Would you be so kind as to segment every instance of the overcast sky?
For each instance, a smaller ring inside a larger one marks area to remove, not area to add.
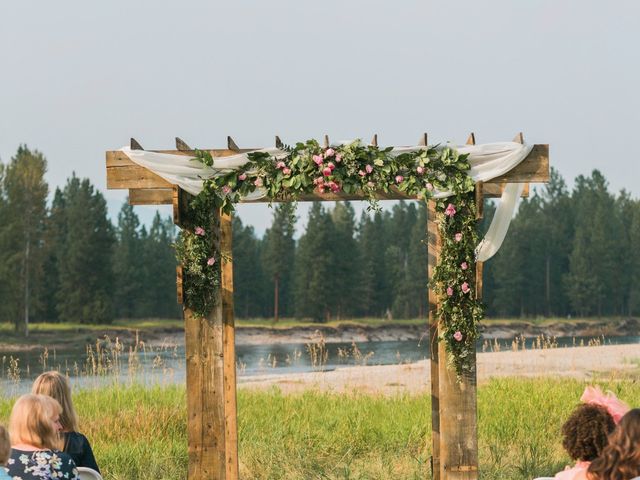
[[[639,158],[633,145],[640,128],[640,2],[634,1],[428,1],[328,0],[309,2],[299,0],[223,1],[110,0],[102,2],[1,0],[0,5],[0,158],[7,163],[21,142],[44,153],[50,163],[47,178],[52,191],[73,173],[88,178],[104,193],[114,216],[127,195],[125,191],[107,191],[104,152],[126,145],[131,135],[148,149],[173,148],[174,136],[180,136],[193,147],[222,147],[230,134],[241,147],[271,146],[276,133],[287,143],[328,134],[332,140],[379,135],[380,145],[412,144],[424,130],[432,141],[464,141],[473,130],[479,143],[508,140],[521,130],[529,143],[550,143],[551,162],[569,181],[598,167],[606,175],[614,191],[625,188],[640,197]],[[265,206],[242,206],[240,216],[261,234],[271,218]],[[153,207],[136,207],[145,221],[155,212]]]

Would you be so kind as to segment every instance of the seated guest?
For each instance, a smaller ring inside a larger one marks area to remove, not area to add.
[[[8,431],[4,427],[0,425],[0,480],[12,480],[8,475],[5,467],[10,456],[11,448],[10,438]]]
[[[598,458],[593,461],[589,467],[587,475],[588,480],[630,480],[640,476],[640,409],[633,409],[624,416],[609,439],[609,443]]]
[[[90,443],[84,435],[78,432],[78,419],[73,405],[70,386],[66,377],[58,372],[53,371],[41,374],[35,381],[32,390],[32,394],[40,394],[49,396],[58,401],[62,408],[62,412],[60,416],[60,422],[62,426],[62,435],[64,442],[63,447],[63,451],[72,457],[77,467],[87,467],[100,472],[93,453]]]
[[[598,457],[608,443],[608,436],[614,430],[615,425],[629,408],[611,393],[604,394],[598,387],[587,387],[581,398],[583,404],[577,407],[562,427],[563,446],[569,455],[577,463],[572,467],[568,467],[554,477],[559,480],[585,480],[588,467],[592,461]]]
[[[66,454],[58,451],[61,442],[59,433],[62,428],[59,421],[62,409],[57,401],[44,395],[24,395],[16,401],[11,414],[9,428],[12,445],[10,457],[7,463],[8,473],[12,480],[79,480],[78,472],[72,458]]]

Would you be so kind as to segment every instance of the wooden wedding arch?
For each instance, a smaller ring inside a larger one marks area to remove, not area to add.
[[[216,308],[205,318],[198,318],[187,308],[183,308],[186,350],[188,437],[188,480],[234,480],[239,479],[234,315],[233,306],[233,273],[231,216],[218,214],[215,228],[222,258],[221,273],[221,287]],[[447,366],[446,352],[442,343],[437,342],[438,328],[434,313],[437,308],[437,295],[429,290],[429,329],[431,342],[432,476],[433,480],[474,480],[478,477],[477,411],[476,372],[459,382]],[[136,164],[121,150],[106,151],[107,189],[129,189],[129,202],[134,205],[173,204],[173,222],[180,227],[184,224],[190,195],[147,169]],[[549,182],[549,149],[547,144],[536,144],[526,158],[509,172],[486,183],[476,184],[476,195],[480,218],[483,197],[499,197],[506,183],[526,183],[523,196],[528,195],[528,184]],[[428,271],[430,279],[438,258],[441,241],[435,219],[435,202],[428,202]],[[363,196],[340,193],[303,195],[299,201],[321,201],[366,200]],[[257,149],[240,149],[229,136],[226,149],[208,149],[214,157],[224,157]],[[194,156],[194,150],[177,137],[175,150],[162,150],[157,152]],[[482,264],[478,263],[476,273],[476,293],[482,296]],[[398,192],[388,194],[380,192],[378,199],[413,199]],[[182,303],[182,271],[180,265],[177,269],[178,302]],[[136,140],[131,139],[131,149],[144,150]],[[427,146],[427,135],[423,134],[418,144]],[[473,132],[468,138],[467,144],[476,144]],[[524,143],[520,133],[513,141]],[[372,144],[377,145],[377,135],[373,136]],[[281,146],[280,138],[276,137],[276,147]],[[325,135],[325,146],[330,143]],[[256,202],[269,202],[265,199]]]

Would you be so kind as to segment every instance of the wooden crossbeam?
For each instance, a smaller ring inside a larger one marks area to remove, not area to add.
[[[123,151],[106,151],[107,189],[130,189],[130,204],[170,204],[168,191],[172,189],[173,185],[149,170],[134,163]],[[534,145],[529,155],[517,166],[507,174],[492,180],[483,185],[483,192],[486,197],[494,197],[500,195],[505,183],[543,183],[549,181],[549,149],[547,144]],[[344,200],[365,200],[365,196],[327,193],[322,195],[318,194],[304,195],[299,201],[310,201],[325,200],[329,201]],[[255,148],[234,150],[228,149],[213,149],[207,150],[213,155],[219,157],[234,155],[240,152],[247,152],[255,150]],[[414,198],[397,191],[386,194],[380,191],[377,196],[380,199],[409,199]],[[182,155],[194,157],[194,150],[163,150],[158,152]],[[136,190],[154,190],[154,192],[143,193]],[[255,202],[268,202],[268,199],[262,199]],[[141,146],[132,139],[136,146]],[[528,196],[528,186],[525,189]]]
[[[129,189],[129,204],[134,205],[171,205],[173,193],[172,188],[154,188],[150,189],[138,188],[136,189]],[[311,194],[301,197],[298,201],[342,201],[351,200],[351,201],[364,200],[362,196],[327,192],[324,194]],[[482,190],[484,198],[499,198],[504,190],[506,184],[483,183]],[[401,199],[410,200],[415,198],[403,195],[401,192],[394,192],[386,195],[382,191],[378,197],[380,199]],[[525,184],[521,197],[525,198],[530,196],[529,184]],[[264,202],[264,200],[256,200],[252,203],[259,203]],[[244,203],[251,203],[251,201],[244,201]]]

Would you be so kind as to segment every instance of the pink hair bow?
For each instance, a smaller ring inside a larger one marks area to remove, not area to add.
[[[604,407],[612,417],[615,423],[618,424],[621,419],[631,408],[625,403],[617,398],[614,393],[608,390],[606,394],[598,387],[587,386],[580,399],[583,403],[592,404]]]

